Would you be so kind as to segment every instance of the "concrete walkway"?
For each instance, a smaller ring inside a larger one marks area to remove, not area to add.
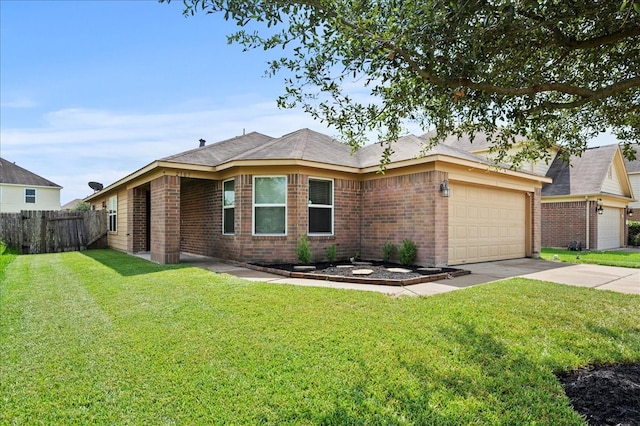
[[[640,269],[623,268],[584,264],[571,264],[526,258],[473,264],[457,266],[472,271],[469,275],[450,279],[406,286],[390,286],[337,282],[307,279],[291,278],[253,270],[217,259],[182,253],[181,262],[204,268],[217,273],[225,273],[248,280],[284,284],[370,291],[374,291],[397,296],[405,295],[416,296],[427,296],[452,291],[471,286],[513,277],[522,277],[584,287],[594,288],[632,294],[640,294]]]

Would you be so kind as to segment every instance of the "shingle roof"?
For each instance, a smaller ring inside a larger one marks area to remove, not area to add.
[[[356,157],[351,155],[351,148],[345,144],[335,139],[323,134],[307,129],[301,129],[268,142],[250,151],[238,155],[232,160],[257,160],[280,159],[295,159],[334,164],[344,166],[358,167],[358,162]]]
[[[627,171],[627,173],[640,173],[640,144],[631,144],[632,148],[635,150],[636,154],[636,159],[632,161],[628,160],[625,157],[625,164]]]
[[[487,140],[487,134],[479,132],[474,135],[473,141],[471,141],[470,136],[466,134],[459,138],[455,135],[450,135],[446,137],[442,144],[462,150],[471,152],[484,151],[488,150],[494,143]],[[428,140],[436,135],[436,131],[430,131],[420,136],[421,139]],[[523,137],[517,136],[515,140],[519,142],[527,140]]]
[[[618,145],[610,145],[606,146],[586,149],[581,157],[571,155],[570,162],[571,166],[557,156],[552,163],[546,175],[554,180],[552,183],[544,185],[542,189],[542,196],[549,196],[595,194],[600,193],[610,166],[618,149]]]
[[[61,188],[61,186],[56,184],[55,183],[17,165],[0,157],[0,183],[21,185],[44,186]]]
[[[412,135],[408,135],[400,138],[395,142],[391,146],[393,153],[390,158],[392,162],[396,162],[415,158],[421,154],[426,142],[423,138]],[[423,153],[423,156],[436,155],[445,155],[468,160],[485,164],[492,164],[486,158],[472,154],[465,150],[443,144],[439,144]],[[379,164],[380,162],[384,147],[379,144],[375,144],[362,147],[357,154],[360,167],[371,167]]]
[[[222,141],[166,157],[160,160],[165,161],[192,164],[216,166],[254,149],[263,146],[275,138],[255,132],[252,132],[247,134]]]
[[[378,165],[384,148],[379,144],[368,145],[362,148],[353,155],[349,146],[329,136],[307,129],[301,129],[278,138],[274,138],[255,132],[163,158],[162,161],[213,166],[217,166],[230,161],[247,160],[305,160],[349,167],[370,167]],[[419,155],[424,147],[425,140],[410,134],[391,144],[394,152],[391,157],[392,162],[412,159]],[[425,152],[424,155],[445,155],[486,164],[493,164],[484,158],[454,147],[440,144]]]

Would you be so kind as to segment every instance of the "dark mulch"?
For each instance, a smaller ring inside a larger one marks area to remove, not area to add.
[[[461,270],[454,268],[428,268],[428,270],[420,266],[409,266],[391,263],[376,261],[350,263],[349,261],[330,263],[315,263],[310,266],[315,266],[315,270],[302,271],[311,274],[351,277],[353,269],[371,269],[373,273],[366,276],[367,278],[380,279],[407,279],[430,275],[455,272]],[[257,266],[262,266],[274,269],[278,269],[290,272],[300,272],[295,269],[296,264],[261,264]],[[388,270],[390,268],[400,268],[412,271],[405,273],[392,272]],[[338,265],[352,265],[354,268],[339,268]]]
[[[574,409],[579,413],[584,416],[590,426],[610,425],[627,426],[640,426],[640,363],[591,367],[567,373],[561,374],[559,378]]]

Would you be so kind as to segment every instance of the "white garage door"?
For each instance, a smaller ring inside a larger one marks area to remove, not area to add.
[[[608,207],[604,207],[603,215],[598,215],[598,238],[597,249],[601,250],[605,249],[618,248],[622,245],[620,244],[621,238],[621,213],[620,209]]]
[[[468,263],[525,257],[526,233],[526,194],[520,192],[458,184],[451,184],[452,193],[449,202],[449,265]]]

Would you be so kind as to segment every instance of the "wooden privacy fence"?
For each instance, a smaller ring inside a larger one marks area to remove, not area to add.
[[[22,211],[18,213],[0,213],[0,239],[9,247],[20,250],[21,254],[51,253],[56,252],[85,250],[89,248],[97,248],[106,247],[107,223],[107,214],[105,209],[97,211]]]

